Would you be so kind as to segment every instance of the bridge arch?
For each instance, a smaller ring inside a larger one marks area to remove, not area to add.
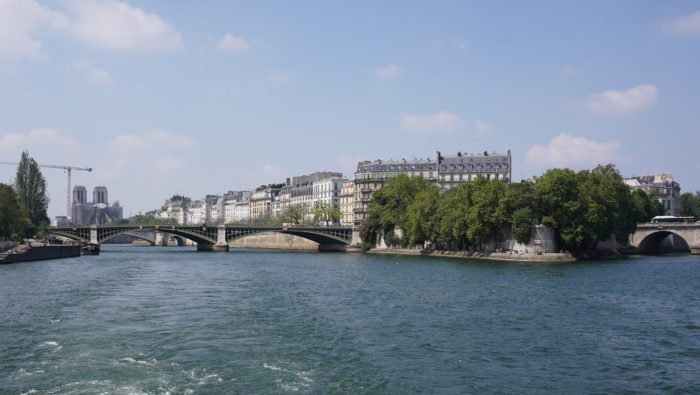
[[[689,241],[682,235],[672,230],[666,229],[662,229],[657,231],[651,232],[642,238],[637,245],[637,251],[641,253],[660,253],[683,252],[691,252],[691,246]]]
[[[122,233],[109,235],[109,236],[104,238],[99,242],[102,243],[117,237],[121,235],[125,235],[136,239],[145,241],[151,244],[152,246],[155,245],[155,241],[150,239],[146,236],[142,235],[135,231],[125,231]]]

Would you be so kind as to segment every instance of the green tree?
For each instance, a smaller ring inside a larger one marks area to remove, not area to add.
[[[17,195],[12,187],[6,184],[0,183],[0,236],[5,237],[10,237],[16,235],[24,234],[27,227],[29,227],[30,223],[27,211],[20,203]]]
[[[437,212],[440,196],[438,187],[434,185],[429,185],[424,189],[418,191],[413,201],[409,206],[405,218],[404,229],[404,237],[409,245],[415,245],[421,243],[434,237],[437,233],[438,221]]]
[[[47,215],[47,211],[49,200],[46,189],[46,181],[42,174],[36,161],[30,157],[27,151],[23,151],[19,162],[15,179],[15,188],[19,201],[27,210],[30,221],[32,226],[28,230],[28,235],[31,235],[44,228],[49,224],[49,219]]]
[[[507,208],[500,202],[504,199],[505,193],[505,184],[497,180],[488,181],[480,176],[476,181],[472,183],[473,189],[471,204],[467,210],[467,237],[471,244],[480,248],[487,242],[495,239],[500,229],[511,220],[507,212]]]
[[[700,218],[700,192],[696,192],[695,194],[688,192],[681,194],[679,211],[681,216],[691,216],[696,218]]]
[[[456,249],[465,249],[469,244],[467,237],[468,226],[467,219],[467,212],[472,203],[473,187],[471,183],[464,183],[455,188],[450,189],[444,192],[440,197],[438,204],[433,235],[431,235],[431,240],[435,242],[437,248]]]
[[[410,177],[404,174],[401,174],[396,177],[389,179],[383,187],[374,193],[370,202],[368,212],[375,224],[386,227],[402,226],[405,221],[408,208],[415,198],[416,194],[430,185],[430,182],[420,177]]]
[[[513,236],[517,242],[525,244],[529,242],[530,240],[533,222],[533,217],[532,210],[527,207],[522,207],[514,211],[512,215],[512,224],[511,228]]]
[[[312,212],[314,220],[314,223],[321,224],[330,224],[339,223],[341,215],[340,210],[337,204],[324,203],[320,203],[313,208]]]
[[[280,215],[280,219],[282,223],[297,224],[301,224],[306,222],[306,215],[307,213],[305,209],[299,206],[291,204],[285,208]]]

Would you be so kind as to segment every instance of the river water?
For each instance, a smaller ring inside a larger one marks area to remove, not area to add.
[[[645,257],[571,264],[542,265],[411,257],[371,256],[361,254],[234,251],[227,253],[199,253],[189,248],[103,246],[102,255],[0,266],[0,393],[113,394],[282,393],[449,393],[700,393],[700,256]]]

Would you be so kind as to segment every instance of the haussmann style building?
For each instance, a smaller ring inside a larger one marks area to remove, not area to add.
[[[404,174],[410,177],[415,177],[419,176],[438,185],[441,191],[449,189],[461,183],[475,181],[479,176],[489,180],[499,180],[505,182],[510,182],[512,178],[512,162],[511,151],[509,150],[505,153],[486,152],[473,154],[459,152],[455,155],[443,155],[438,150],[436,154],[436,159],[388,160],[363,161],[358,163],[354,181],[353,212],[353,224],[358,227],[368,216],[368,209],[372,194],[383,186],[388,179]]]

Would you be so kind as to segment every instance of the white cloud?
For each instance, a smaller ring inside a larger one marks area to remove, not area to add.
[[[34,149],[47,148],[62,150],[72,150],[77,147],[77,143],[67,137],[61,136],[56,129],[49,128],[37,128],[26,132],[10,133],[0,136],[0,152],[17,153],[22,150],[27,149],[31,153]]]
[[[700,10],[699,10],[692,14],[674,19],[666,23],[667,29],[673,34],[677,35],[681,35],[700,34]]]
[[[87,1],[73,0],[68,3],[77,17],[72,29],[79,39],[96,47],[117,51],[131,52],[170,51],[182,48],[182,41],[179,33],[170,25],[161,19],[158,15],[146,12],[125,2],[112,0],[96,1]]]
[[[400,72],[400,68],[395,64],[390,64],[384,67],[379,67],[375,69],[375,75],[378,77],[386,79],[398,76]]]
[[[625,91],[614,90],[610,90],[600,93],[590,95],[588,99],[584,100],[582,104],[584,108],[593,113],[602,115],[611,114],[621,114],[639,111],[647,108],[658,102],[658,94],[656,86],[651,84],[637,85]]]
[[[179,158],[174,157],[170,156],[166,156],[161,158],[156,161],[155,168],[158,172],[167,172],[176,170],[182,168],[186,163],[185,161]]]
[[[114,0],[93,1],[67,0],[59,3],[66,7],[65,11],[48,8],[33,0],[0,0],[0,57],[29,58],[35,60],[46,60],[46,55],[42,49],[42,38],[48,34],[71,33],[81,40],[96,47],[125,52],[172,51],[182,47],[181,37],[175,29],[157,15],[132,6],[125,2]]]
[[[241,37],[236,37],[230,34],[231,33],[226,33],[222,39],[219,42],[218,46],[220,50],[234,52],[238,52],[245,51],[249,49],[249,43]]]
[[[32,0],[0,0],[0,57],[19,58],[29,58],[35,60],[45,60],[46,56],[42,49],[42,44],[39,38],[42,34],[55,30],[65,29],[68,25],[68,21],[63,14],[50,9]]]
[[[268,82],[275,83],[285,83],[291,80],[295,77],[295,73],[291,71],[287,70],[288,71],[280,71],[269,73],[267,78]]]
[[[91,62],[86,60],[79,60],[73,63],[74,68],[85,76],[89,80],[95,84],[102,87],[110,87],[114,86],[114,82],[111,76],[108,72],[97,67]]]
[[[480,136],[484,136],[489,135],[493,133],[493,128],[488,124],[487,123],[480,120],[475,121],[475,130],[477,135]]]
[[[401,116],[400,123],[401,128],[406,131],[427,132],[447,132],[461,129],[465,126],[465,122],[456,115],[445,111],[439,111],[433,114],[424,115],[408,114],[404,114]]]
[[[560,71],[561,74],[565,76],[575,76],[579,74],[579,70],[573,67],[569,66],[564,66]]]
[[[190,136],[173,134],[163,130],[155,130],[142,135],[126,134],[120,135],[109,141],[108,145],[110,149],[119,153],[126,154],[132,153],[134,154],[147,149],[154,149],[158,150],[165,149],[183,149],[191,147],[195,142]]]
[[[533,146],[528,152],[526,158],[527,162],[534,165],[553,166],[591,166],[613,162],[617,157],[620,146],[620,143],[616,141],[602,142],[586,139],[585,137],[576,137],[566,134],[561,134],[550,141],[548,146],[538,145]]]

